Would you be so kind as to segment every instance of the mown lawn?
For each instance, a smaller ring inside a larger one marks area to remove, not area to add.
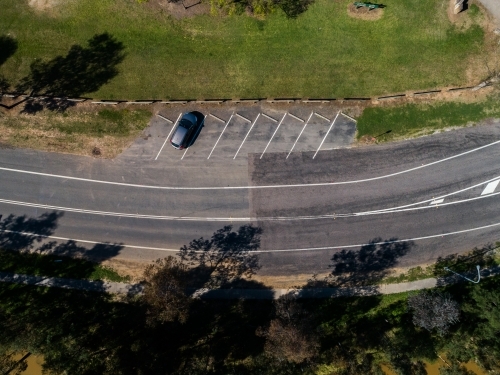
[[[261,20],[243,14],[225,17],[205,15],[178,21],[135,0],[75,0],[62,2],[57,8],[45,12],[35,11],[27,5],[27,0],[0,0],[0,35],[9,35],[18,41],[17,51],[0,67],[0,71],[14,84],[28,73],[30,64],[36,58],[49,59],[66,54],[72,44],[86,45],[86,41],[98,33],[108,32],[125,46],[126,58],[119,66],[120,74],[109,83],[90,95],[102,99],[166,99],[268,97],[338,97],[379,95],[413,89],[422,89],[451,85],[462,85],[467,81],[466,70],[472,56],[482,58],[484,33],[478,25],[460,30],[448,21],[444,0],[386,0],[383,18],[377,21],[363,21],[347,16],[348,0],[318,0],[296,19],[287,19],[280,10]]]

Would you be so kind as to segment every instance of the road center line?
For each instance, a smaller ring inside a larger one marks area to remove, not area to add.
[[[285,118],[287,114],[288,113],[285,113],[279,123],[272,135],[270,139],[265,148],[260,157],[261,160],[268,147],[272,141],[279,128],[281,124]]]
[[[228,121],[226,122],[224,127],[216,142],[211,151],[208,157],[207,156],[207,160],[209,159],[215,149],[223,134],[227,127],[234,115],[234,112],[233,112],[230,117]]]
[[[183,113],[180,113],[175,123],[172,127],[162,146],[159,151],[155,159],[153,160],[157,160],[161,152],[169,138],[172,132],[176,126],[176,125],[180,118],[182,114]]]
[[[255,119],[246,135],[237,151],[233,158],[233,160],[235,159],[244,143],[254,126],[260,116],[260,112]]]
[[[210,186],[200,187],[178,186],[161,186],[138,184],[112,181],[100,180],[64,175],[53,174],[41,172],[23,170],[12,168],[0,167],[0,170],[16,173],[34,175],[61,179],[119,186],[149,189],[168,190],[230,190],[253,189],[266,189],[287,188],[308,187],[329,186],[344,185],[371,182],[401,175],[409,173],[458,158],[484,149],[499,144],[500,140],[458,154],[415,167],[400,171],[384,175],[356,180],[332,182],[293,184],[259,185],[233,186]]]
[[[315,112],[312,112],[309,117],[305,123],[293,145],[286,158],[287,160],[288,158],[292,152],[298,141],[300,137],[304,131],[311,118],[314,113]]]
[[[313,157],[314,160],[317,154],[321,148],[328,135],[333,127],[335,123],[335,122],[338,117],[340,113],[340,111],[339,111],[334,119],[331,124],[328,130],[320,144],[318,148]]]

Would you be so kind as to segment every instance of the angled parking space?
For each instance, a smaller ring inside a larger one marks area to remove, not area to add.
[[[321,147],[321,150],[326,151],[343,147],[347,147],[351,143],[354,138],[356,130],[356,122],[351,118],[345,115],[341,112],[337,118],[334,125],[330,131],[327,135],[324,142]]]
[[[308,117],[308,121],[304,123],[300,134],[296,140],[295,138],[295,144],[293,147],[293,152],[299,152],[312,151],[316,152],[322,141],[329,129],[334,116],[331,116],[331,119],[322,114],[315,113],[311,116],[310,114]]]

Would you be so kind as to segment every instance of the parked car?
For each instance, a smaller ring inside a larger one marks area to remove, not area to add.
[[[190,147],[195,141],[204,125],[204,121],[205,117],[202,113],[194,111],[196,112],[188,112],[183,114],[177,126],[174,131],[172,136],[170,140],[171,145],[175,148],[181,150]]]

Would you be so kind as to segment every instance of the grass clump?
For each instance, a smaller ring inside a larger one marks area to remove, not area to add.
[[[500,117],[500,103],[497,96],[491,96],[485,102],[471,103],[447,102],[439,102],[432,104],[408,104],[398,107],[376,108],[366,108],[358,119],[358,138],[365,136],[370,136],[375,137],[390,130],[390,133],[377,137],[377,141],[384,141],[423,134],[422,132],[431,132],[448,127],[463,126],[491,117]]]
[[[5,272],[30,275],[52,277],[75,279],[102,280],[117,282],[126,282],[130,281],[130,276],[122,276],[111,268],[87,260],[64,257],[60,257],[53,255],[44,255],[36,253],[27,253],[0,249],[0,271]]]

